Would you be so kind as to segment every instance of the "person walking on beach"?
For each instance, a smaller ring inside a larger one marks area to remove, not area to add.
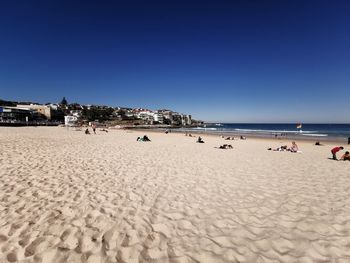
[[[345,149],[341,146],[339,147],[334,147],[331,151],[331,152],[333,156],[333,160],[338,160],[336,156],[336,153],[339,152],[339,151]]]
[[[350,137],[348,137],[348,145],[350,145]]]
[[[93,123],[92,128],[95,135],[96,133],[96,125],[94,124]]]

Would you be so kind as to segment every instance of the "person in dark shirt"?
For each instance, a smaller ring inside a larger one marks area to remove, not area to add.
[[[198,143],[204,143],[204,142],[200,136],[199,135],[197,142]]]
[[[149,136],[145,135],[143,137],[143,141],[152,141],[147,137]]]

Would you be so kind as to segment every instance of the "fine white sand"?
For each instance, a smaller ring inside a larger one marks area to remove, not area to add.
[[[249,139],[245,141],[226,141],[218,137],[204,137],[205,144],[194,143],[196,139],[177,134],[148,133],[152,142],[137,142],[136,137],[145,134],[139,131],[112,131],[95,135],[86,135],[81,131],[59,127],[26,127],[22,128],[0,128],[0,262],[237,262],[350,262],[350,162],[337,162],[328,159],[332,145],[315,146],[308,142],[298,143],[303,153],[277,152],[267,151],[267,147],[275,147],[285,144],[290,145],[290,141]],[[213,148],[225,143],[231,143],[235,149],[225,150]]]

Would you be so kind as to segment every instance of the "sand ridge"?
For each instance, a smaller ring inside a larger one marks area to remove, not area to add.
[[[137,142],[136,138],[144,133],[136,131],[113,131],[91,135],[61,127],[0,128],[0,262],[245,262],[350,262],[349,206],[350,162],[336,162],[327,159],[331,145],[318,147],[305,142],[299,144],[303,154],[267,151],[267,147],[276,147],[289,142],[256,140],[230,141],[235,149],[223,150],[213,148],[228,142],[218,137],[204,137],[206,144],[195,144],[196,139],[177,134],[151,134],[151,142]]]

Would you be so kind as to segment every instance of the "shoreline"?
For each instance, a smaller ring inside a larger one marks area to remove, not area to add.
[[[276,137],[267,135],[247,134],[226,132],[228,133],[195,131],[191,131],[187,133],[198,135],[200,136],[221,137],[221,136],[228,137],[235,137],[235,141],[239,141],[240,139],[236,137],[244,136],[248,139],[268,140],[271,141],[293,141],[310,143],[314,143],[318,141],[324,144],[330,144],[335,145],[340,144],[347,145],[347,139],[342,137],[338,139],[334,137],[329,137],[325,138],[321,137],[314,137],[310,136],[307,138],[303,138],[296,136],[280,137]],[[165,133],[165,129],[151,129],[136,128],[134,129],[129,129],[129,130],[150,132],[155,133]],[[181,134],[185,134],[186,132],[181,130],[171,129],[171,133]]]
[[[221,137],[235,137],[235,141],[240,140],[240,136],[250,139],[266,140],[273,141],[292,141],[314,143],[318,141],[322,144],[327,144],[348,146],[347,137],[334,137],[326,136],[328,137],[307,136],[303,137],[299,136],[280,136],[276,137],[273,135],[260,134],[248,133],[226,132],[212,131],[208,132],[201,130],[188,130],[190,131],[183,130],[179,130],[182,128],[155,128],[151,127],[145,128],[146,127],[138,128],[139,127],[123,129],[110,127],[107,129],[114,130],[118,130],[139,131],[157,133],[165,133],[165,129],[170,131],[170,133],[183,134],[187,133],[200,136]],[[3,128],[15,128],[38,127],[60,127],[60,125],[54,125],[13,125],[9,126],[5,125],[0,125],[0,129]]]

